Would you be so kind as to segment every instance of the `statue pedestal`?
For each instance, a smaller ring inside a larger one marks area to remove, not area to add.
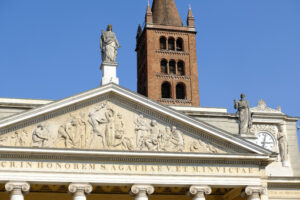
[[[111,63],[103,62],[100,68],[102,71],[102,78],[101,85],[106,85],[104,84],[112,83],[119,84],[119,80],[117,76],[116,71],[118,64],[119,63]]]

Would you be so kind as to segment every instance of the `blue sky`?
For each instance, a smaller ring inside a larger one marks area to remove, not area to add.
[[[119,51],[118,60],[119,64],[118,73],[121,85],[136,92],[136,65],[135,40],[137,27],[139,23],[143,24],[147,0],[111,0],[107,1],[101,0],[50,0],[0,0],[0,67],[1,71],[0,86],[0,97],[51,99],[60,99],[99,86],[101,77],[100,66],[101,62],[99,46],[99,38],[101,34],[101,30],[106,28],[107,24],[112,24],[122,47]],[[291,116],[300,116],[300,19],[300,0],[175,0],[184,23],[190,3],[196,19],[197,37],[197,48],[200,94],[200,105],[206,107],[223,107],[228,108],[229,112],[235,112],[233,108],[233,99],[238,99],[240,94],[244,92],[251,106],[256,106],[259,99],[264,99],[270,107],[275,108],[280,105],[283,111]]]

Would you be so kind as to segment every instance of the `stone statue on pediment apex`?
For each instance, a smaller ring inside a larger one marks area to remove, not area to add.
[[[102,62],[105,63],[116,63],[117,49],[118,48],[120,48],[120,46],[115,34],[112,30],[112,26],[110,23],[107,27],[107,30],[105,31],[102,30],[102,34],[100,40],[100,46],[102,58]]]

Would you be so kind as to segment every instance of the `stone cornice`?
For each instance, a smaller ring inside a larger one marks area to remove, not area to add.
[[[70,161],[74,160],[85,161],[109,161],[132,162],[148,162],[171,163],[201,163],[234,164],[247,164],[266,165],[274,160],[269,158],[269,156],[265,155],[242,154],[238,155],[218,154],[210,154],[188,153],[183,153],[175,152],[177,153],[151,152],[145,152],[103,151],[88,150],[54,149],[45,149],[23,148],[0,147],[0,159],[25,159],[48,160],[55,160]]]
[[[268,181],[268,187],[281,187],[283,185],[286,187],[290,186],[291,187],[300,187],[300,177],[268,177],[267,183]]]

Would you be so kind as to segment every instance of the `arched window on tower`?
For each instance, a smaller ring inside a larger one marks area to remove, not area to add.
[[[171,86],[169,82],[164,82],[161,87],[161,90],[162,98],[171,98]]]
[[[185,75],[184,62],[180,60],[177,65],[177,71],[178,75],[182,75],[181,76]]]
[[[166,44],[167,40],[166,37],[162,36],[161,38],[160,36],[160,49],[162,50],[166,50],[167,49]]]
[[[175,39],[173,37],[169,37],[171,38],[168,38],[168,50],[173,50],[174,52],[175,48]]]
[[[167,64],[167,60],[163,59],[161,62],[161,73],[166,74],[168,73]]]
[[[185,86],[183,83],[178,83],[176,86],[176,99],[186,99],[186,95]]]
[[[182,38],[178,38],[176,41],[176,50],[179,51],[183,51],[183,39]]]
[[[172,74],[176,74],[176,64],[175,60],[171,60],[169,63],[169,73]]]

